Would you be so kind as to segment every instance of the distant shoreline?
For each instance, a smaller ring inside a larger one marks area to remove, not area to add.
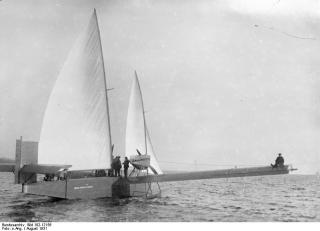
[[[15,163],[15,160],[7,158],[0,158],[0,163]]]

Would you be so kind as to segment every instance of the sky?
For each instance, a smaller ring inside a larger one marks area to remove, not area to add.
[[[44,112],[52,88],[62,66],[74,42],[85,28],[94,8],[97,10],[105,62],[108,88],[115,88],[109,92],[112,137],[116,153],[124,156],[126,118],[130,92],[135,70],[138,74],[143,95],[148,128],[160,166],[165,170],[200,170],[252,165],[268,165],[274,161],[278,153],[282,153],[286,162],[299,169],[299,174],[308,174],[320,171],[320,107],[319,78],[320,2],[315,0],[188,0],[184,1],[172,0],[124,0],[118,1],[85,0],[1,0],[0,8],[0,157],[14,157],[16,139],[22,136],[24,140],[38,141]]]

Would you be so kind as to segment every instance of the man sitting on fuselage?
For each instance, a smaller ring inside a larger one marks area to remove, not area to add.
[[[273,166],[271,163],[271,165],[273,168],[282,167],[284,166],[284,159],[281,154],[282,153],[279,153],[277,159],[276,157],[275,163]]]

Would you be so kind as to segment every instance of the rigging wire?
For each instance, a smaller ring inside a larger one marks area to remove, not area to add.
[[[308,37],[300,36],[293,34],[287,32],[276,28],[262,25],[256,24],[255,23],[254,27],[259,27],[269,30],[279,33],[280,33],[286,36],[298,39],[309,40],[317,40],[317,38],[313,37]]]

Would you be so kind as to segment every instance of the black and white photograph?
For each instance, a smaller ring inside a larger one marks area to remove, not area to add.
[[[275,224],[287,222],[316,223],[320,221],[320,0],[0,0],[0,221],[2,230],[49,230],[54,223],[86,222],[103,224],[141,222],[168,222],[214,224],[265,222]]]

